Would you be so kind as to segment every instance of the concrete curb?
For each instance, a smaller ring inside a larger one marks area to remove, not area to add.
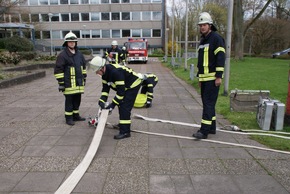
[[[0,89],[1,89],[16,85],[29,82],[34,80],[37,79],[45,77],[46,73],[45,71],[39,71],[37,72],[33,72],[26,75],[22,75],[17,77],[6,80],[0,81]]]

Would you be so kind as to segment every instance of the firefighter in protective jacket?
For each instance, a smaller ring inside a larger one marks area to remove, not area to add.
[[[107,58],[110,63],[115,64],[125,63],[125,57],[122,50],[118,47],[118,42],[115,40],[113,40],[111,44],[111,48],[108,49],[105,53],[104,59],[105,58]]]
[[[106,65],[106,60],[99,56],[95,56],[90,62],[90,68],[94,70],[96,73],[102,77],[102,91],[101,96],[98,103],[101,109],[110,109],[110,113],[117,105],[119,109],[119,134],[115,135],[113,139],[121,139],[130,137],[131,117],[131,111],[133,107],[135,100],[141,85],[142,80],[137,73],[128,67],[110,63]],[[110,89],[117,91],[111,102],[106,108],[105,106],[109,95]]]
[[[201,89],[201,95],[203,106],[203,110],[201,124],[201,128],[193,136],[199,139],[206,139],[209,134],[216,134],[216,121],[215,106],[218,98],[219,88],[221,84],[224,70],[225,58],[225,45],[224,40],[219,34],[214,31],[218,31],[213,24],[212,17],[206,12],[202,12],[199,17],[199,21],[200,33],[202,34],[198,51],[198,71],[197,75],[199,80],[199,85]]]
[[[64,48],[62,52],[57,56],[56,65],[54,69],[54,74],[58,82],[59,86],[59,91],[64,93],[65,99],[65,113],[66,123],[69,125],[74,125],[74,121],[83,121],[86,119],[79,116],[79,108],[81,101],[81,94],[84,93],[84,89],[87,75],[86,70],[86,62],[84,57],[82,53],[78,50],[77,45],[77,38],[75,34],[70,32],[65,35],[63,46]]]
[[[155,74],[151,73],[149,73],[142,75],[144,76],[141,89],[141,94],[146,94],[147,97],[146,108],[150,108],[152,106],[153,94],[153,89],[156,85],[158,82],[158,78]]]

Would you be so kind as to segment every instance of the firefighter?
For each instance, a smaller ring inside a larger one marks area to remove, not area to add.
[[[66,124],[70,125],[74,125],[76,123],[73,121],[84,121],[85,119],[80,116],[79,111],[79,107],[81,103],[81,94],[83,94],[87,75],[86,70],[86,62],[84,57],[82,53],[78,50],[77,43],[77,37],[74,33],[70,32],[64,36],[64,42],[62,46],[64,47],[63,51],[57,56],[56,65],[54,69],[54,75],[58,82],[59,86],[58,88],[60,92],[63,92],[65,99],[65,112]]]
[[[104,58],[109,59],[107,60],[111,62],[109,63],[115,64],[119,64],[126,61],[125,60],[122,50],[118,47],[118,42],[115,40],[113,40],[111,44],[111,48],[106,51],[105,54]]]
[[[123,46],[122,49],[124,60],[123,61],[123,65],[126,65],[127,58],[128,56],[128,52],[126,46]]]
[[[206,12],[204,12],[199,15],[199,20],[198,24],[200,29],[201,37],[200,44],[198,50],[198,70],[197,74],[199,81],[199,85],[201,89],[201,95],[203,106],[203,110],[200,130],[193,134],[193,137],[200,139],[206,139],[209,134],[216,134],[216,121],[215,106],[217,101],[219,90],[222,80],[224,70],[225,58],[225,46],[224,39],[216,32],[217,30],[213,23],[211,16]]]
[[[119,110],[119,134],[115,135],[113,139],[121,139],[130,137],[131,117],[131,111],[133,107],[135,100],[141,85],[142,79],[138,75],[138,74],[131,69],[121,65],[117,64],[110,63],[106,64],[106,60],[100,56],[96,56],[91,60],[89,64],[91,69],[96,72],[96,74],[102,76],[102,89],[101,96],[98,103],[101,109],[109,109],[111,113],[115,106],[118,106]],[[117,91],[111,102],[106,108],[105,106],[109,95],[110,89]]]
[[[144,76],[141,88],[141,94],[146,94],[147,98],[147,100],[146,105],[145,103],[146,108],[150,108],[152,106],[153,94],[153,89],[156,85],[158,82],[158,78],[155,74],[151,73],[148,73],[143,75]]]

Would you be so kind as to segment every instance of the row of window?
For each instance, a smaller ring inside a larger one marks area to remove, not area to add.
[[[58,22],[81,21],[162,21],[162,12],[160,11],[145,11],[141,12],[101,12],[79,13],[53,13],[51,17],[51,20],[49,14],[22,14],[17,17],[8,18],[4,18],[4,23],[5,21],[6,20],[12,20],[8,22],[25,22],[29,23],[38,22]]]
[[[71,31],[79,38],[85,39],[86,38],[110,38],[139,37],[149,38],[154,37],[161,37],[161,29],[123,29],[119,30],[81,30]],[[52,30],[52,39],[63,39],[65,36],[69,31]],[[38,39],[50,39],[50,31],[36,31],[35,34],[35,38]]]
[[[161,0],[29,0],[28,3],[28,5],[70,5],[87,4],[107,4],[126,3],[161,3]]]

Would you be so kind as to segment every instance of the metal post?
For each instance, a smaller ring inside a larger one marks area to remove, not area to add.
[[[51,46],[50,52],[51,57],[53,55],[53,51],[52,38],[52,31],[51,20],[53,15],[54,14],[50,13],[47,15],[49,16],[50,30],[50,48]]]
[[[165,38],[165,51],[164,62],[167,62],[168,52],[168,34],[169,28],[166,27]],[[167,24],[166,25],[167,27]]]
[[[84,35],[85,49],[87,47],[86,44],[86,34],[82,34]],[[84,31],[85,33],[86,31],[86,25],[83,25]]]
[[[172,21],[171,19],[172,23],[172,35],[171,33],[172,38],[171,53],[171,63],[173,66],[173,57],[174,53],[173,55],[174,47],[174,17],[175,19],[174,15],[175,17],[174,10],[174,0],[172,0]]]
[[[233,10],[233,0],[229,0],[228,17],[227,16],[228,20],[227,22],[228,24],[227,30],[226,43],[226,58],[224,82],[224,95],[227,96],[228,94],[229,81],[230,65],[231,46],[231,40],[232,28]]]
[[[184,69],[187,70],[187,64],[188,48],[188,0],[186,0],[186,17],[185,32],[185,60]]]

